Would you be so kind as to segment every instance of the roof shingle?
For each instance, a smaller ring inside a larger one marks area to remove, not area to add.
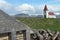
[[[14,29],[16,31],[21,30],[25,30],[29,28],[29,27],[21,22],[18,22],[15,18],[8,15],[4,12],[1,10],[0,11],[0,33],[9,32],[10,32]]]

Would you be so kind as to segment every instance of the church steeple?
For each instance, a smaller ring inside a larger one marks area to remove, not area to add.
[[[44,11],[48,11],[47,5],[45,5],[44,10]]]
[[[47,5],[46,4],[43,10],[44,12],[44,18],[46,18],[46,11],[48,11]]]

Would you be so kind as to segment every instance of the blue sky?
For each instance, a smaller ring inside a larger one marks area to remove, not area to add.
[[[40,5],[46,4],[55,5],[59,5],[60,4],[60,0],[5,0],[9,3],[10,3],[15,6],[26,3],[29,4],[34,5],[37,6],[35,5],[39,5],[42,4]]]
[[[0,0],[0,9],[4,10],[5,12],[11,15],[15,15],[15,14],[23,12],[24,14],[24,12],[28,14],[42,14],[42,11],[45,4],[48,6],[49,10],[58,11],[59,14],[60,12],[60,0]],[[27,10],[27,11],[26,12],[26,10]]]

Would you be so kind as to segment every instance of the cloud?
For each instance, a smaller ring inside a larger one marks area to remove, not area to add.
[[[23,4],[21,5],[20,5],[16,7],[16,11],[20,13],[33,14],[43,14],[43,10],[45,5],[44,4],[36,7],[33,6],[28,4]],[[55,12],[60,13],[60,6],[48,5],[47,6],[48,10],[51,11]]]
[[[12,6],[13,5],[9,3],[4,0],[0,0],[0,9],[2,9],[8,13],[12,15],[19,13],[32,14],[43,14],[43,12],[44,4],[41,5],[36,7],[32,5],[28,4],[24,3],[26,4],[22,4],[17,6],[16,7]],[[53,11],[59,13],[60,13],[60,6],[49,5],[49,3],[47,6],[49,10],[49,11]],[[56,1],[57,1],[58,0],[56,0]],[[59,1],[60,1],[60,0],[59,0]]]
[[[60,11],[60,6],[48,5],[48,9],[51,11]]]
[[[60,6],[51,5],[47,5],[48,10],[53,12],[57,15],[59,15],[60,13]],[[43,14],[43,10],[45,5],[41,5],[38,7],[40,12],[38,12]]]
[[[0,9],[7,9],[11,7],[11,4],[8,3],[4,0],[0,0]]]
[[[13,5],[9,3],[4,0],[0,0],[0,9],[6,12],[7,14],[12,15],[16,14],[17,13],[15,9],[15,7],[11,6]]]
[[[31,5],[27,4],[24,4],[17,6],[16,9],[18,12],[23,13],[35,13],[36,11],[35,7]]]
[[[51,11],[60,11],[60,6],[51,5],[47,5],[48,10]],[[39,9],[43,10],[45,5],[41,5],[40,4]]]

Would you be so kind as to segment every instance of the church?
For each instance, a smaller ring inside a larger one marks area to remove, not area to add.
[[[44,15],[44,18],[56,18],[56,14],[55,13],[48,10],[47,6],[46,4],[43,11]]]

